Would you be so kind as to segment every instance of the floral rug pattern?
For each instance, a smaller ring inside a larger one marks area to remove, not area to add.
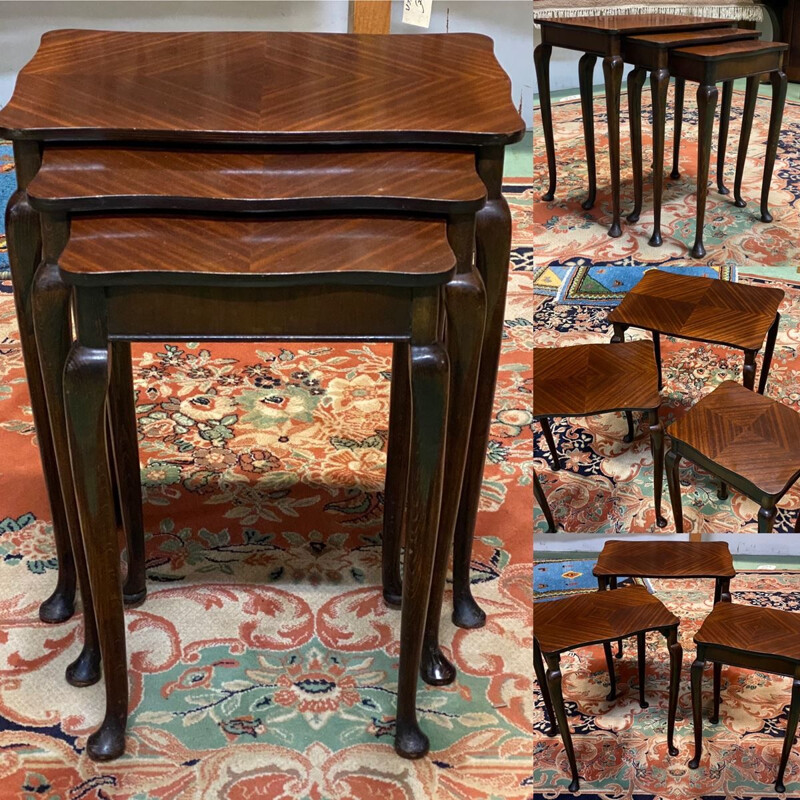
[[[625,444],[626,423],[623,414],[607,414],[584,418],[555,418],[553,430],[564,468],[556,473],[552,472],[548,448],[537,424],[534,439],[534,464],[560,531],[570,533],[614,534],[623,533],[663,532],[656,526],[653,496],[653,463],[646,425],[640,424],[635,443]],[[742,351],[662,336],[662,359],[664,374],[661,419],[667,427],[724,380],[741,380],[743,360]],[[718,500],[716,478],[684,460],[680,472],[685,533],[756,532],[757,504],[734,491],[726,501]],[[744,266],[739,270],[739,281],[780,286],[787,294],[780,310],[782,318],[766,395],[800,411],[800,283],[794,267],[787,268],[783,282],[748,276]],[[554,298],[534,295],[534,344],[537,348],[610,341],[613,332],[606,321],[608,308],[557,304]],[[800,504],[800,486],[796,486],[782,499],[775,527],[775,533],[792,533]],[[663,490],[663,512],[669,523],[663,533],[675,532],[665,480]],[[548,527],[538,506],[534,505],[535,532],[544,533]],[[650,334],[630,329],[628,339],[645,338]]]
[[[563,653],[561,660],[564,697],[581,779],[580,797],[624,800],[649,796],[661,800],[695,800],[699,798],[773,798],[776,773],[783,743],[792,679],[723,666],[720,722],[713,726],[708,720],[712,699],[711,667],[706,670],[703,687],[703,755],[697,771],[687,767],[694,751],[689,670],[695,657],[694,635],[713,606],[713,580],[652,580],[657,597],[682,620],[679,631],[683,657],[675,736],[679,754],[673,758],[667,754],[666,735],[669,674],[669,658],[664,637],[654,632],[646,636],[646,696],[650,708],[639,708],[636,646],[627,640],[622,660],[615,659],[618,695],[614,701],[606,701],[609,684],[603,649],[600,645]],[[537,798],[568,796],[569,768],[560,736],[548,737],[541,692],[534,684],[534,793]],[[731,582],[733,602],[797,611],[800,588],[800,572],[740,572]],[[795,748],[789,759],[785,779],[787,798],[800,796],[800,755]]]
[[[631,225],[624,218],[633,209],[633,186],[627,93],[623,93],[621,105],[621,197],[623,235],[615,240],[607,235],[612,215],[605,106],[603,97],[595,97],[595,128],[598,195],[594,208],[586,212],[581,206],[588,188],[580,98],[571,97],[552,104],[559,182],[552,202],[539,200],[547,187],[547,165],[540,113],[534,114],[534,226],[536,245],[536,266],[660,266],[695,262],[688,253],[694,241],[696,207],[697,109],[691,90],[686,92],[679,179],[670,180],[673,134],[673,87],[669,88],[662,223],[663,245],[657,248],[648,246],[653,220],[652,189],[652,117],[649,92],[645,92],[642,105],[643,123],[644,205],[639,221]],[[787,100],[770,197],[774,222],[768,225],[760,222],[759,206],[771,101],[762,95],[757,102],[742,191],[747,207],[740,210],[733,205],[733,195],[721,196],[716,189],[716,122],[704,234],[707,254],[699,264],[739,266],[754,258],[759,264],[780,266],[796,263],[800,254],[796,234],[800,219],[800,102]],[[726,157],[725,182],[732,192],[745,92],[735,90]]]
[[[443,689],[423,688],[418,695],[421,723],[431,739],[431,756],[413,763],[396,757],[392,748],[400,614],[384,606],[380,589],[380,540],[391,368],[391,346],[318,344],[151,344],[134,346],[148,569],[148,598],[141,607],[126,612],[131,695],[126,756],[110,764],[95,764],[84,755],[86,737],[101,720],[103,688],[76,689],[65,684],[64,668],[78,653],[82,615],[56,627],[39,623],[36,609],[54,586],[56,564],[9,283],[0,284],[0,506],[0,798],[141,799],[191,798],[342,800],[346,798],[529,800],[531,793],[531,553],[530,520],[532,465],[531,365],[532,325],[530,178],[508,180],[506,190],[514,218],[514,246],[502,361],[474,555],[474,592],[489,615],[483,630],[459,630],[443,615],[442,637],[459,670],[459,681]]]

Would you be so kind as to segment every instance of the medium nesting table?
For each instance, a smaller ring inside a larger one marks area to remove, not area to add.
[[[589,210],[594,204],[596,193],[596,177],[592,83],[593,70],[597,58],[602,57],[605,85],[613,214],[609,235],[615,237],[621,236],[620,179],[620,100],[625,48],[624,37],[639,34],[732,27],[735,23],[730,20],[678,15],[641,14],[584,16],[560,19],[535,18],[534,22],[541,26],[542,42],[535,48],[534,55],[548,164],[549,187],[542,199],[549,202],[553,199],[556,187],[556,157],[552,118],[549,65],[553,46],[584,52],[579,69],[580,85],[589,182],[589,196],[582,207]]]
[[[560,656],[564,652],[596,644],[603,644],[611,672],[612,689],[608,699],[613,699],[615,692],[612,661],[608,657],[611,641],[656,630],[666,637],[670,654],[670,673],[667,742],[670,755],[676,755],[678,751],[674,745],[673,738],[678,696],[682,649],[678,639],[679,619],[642,586],[630,586],[615,591],[580,594],[561,599],[534,602],[534,668],[543,697],[551,736],[555,736],[560,730],[572,774],[571,793],[579,790],[579,775],[561,688]]]
[[[632,326],[652,332],[659,372],[659,389],[664,388],[661,364],[660,334],[744,350],[743,384],[747,389],[755,387],[756,357],[767,338],[758,392],[764,394],[780,323],[779,307],[785,295],[781,289],[734,283],[717,279],[685,275],[651,268],[626,295],[620,304],[609,313],[608,320],[614,327],[612,342],[623,342],[626,330]]]

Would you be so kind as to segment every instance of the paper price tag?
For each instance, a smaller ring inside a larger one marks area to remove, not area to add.
[[[404,0],[402,22],[408,24],[420,27],[429,28],[433,0]]]

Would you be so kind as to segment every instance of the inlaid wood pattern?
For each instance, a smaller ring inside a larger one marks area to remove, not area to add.
[[[704,398],[685,415],[668,429],[669,436],[697,451],[719,466],[744,478],[768,495],[780,495],[795,482],[800,474],[800,414],[783,404],[750,391],[733,381],[728,381]]]
[[[552,601],[539,601],[534,603],[534,634],[544,654],[557,653],[595,643],[623,638],[640,632],[677,625],[680,620],[642,586],[629,586],[613,591],[606,591],[576,595]]]
[[[774,320],[785,293],[781,289],[734,283],[710,278],[680,275],[660,270],[650,270],[609,315],[609,322],[646,329],[685,338],[728,345],[747,350],[759,350]]]
[[[475,34],[370,35],[280,32],[135,33],[108,31],[61,30],[45,34],[33,59],[20,72],[12,99],[0,113],[0,133],[12,139],[67,140],[91,139],[162,140],[179,138],[210,141],[293,142],[328,141],[485,145],[510,143],[523,137],[525,126],[510,96],[510,80],[494,57],[492,39]]]
[[[785,52],[788,48],[788,44],[779,42],[747,41],[729,41],[724,43],[709,44],[688,48],[682,48],[675,51],[675,55],[684,58],[702,61],[720,59],[736,59],[745,56],[778,52]]]
[[[26,190],[33,207],[42,210],[86,211],[112,208],[227,210],[322,210],[377,207],[384,210],[411,210],[433,213],[465,213],[477,211],[484,204],[486,189],[476,172],[473,152],[453,150],[321,149],[284,149],[270,153],[227,148],[177,149],[168,150],[149,147],[118,147],[56,146],[45,149],[41,168]]]
[[[379,284],[390,286],[419,286],[441,284],[449,278],[455,268],[455,257],[448,243],[445,221],[381,217],[241,218],[135,215],[126,217],[102,215],[76,217],[72,222],[70,240],[59,261],[63,276],[72,284],[112,285],[152,281],[161,284],[235,283],[292,282]]]
[[[684,15],[652,14],[610,14],[608,15],[588,15],[556,19],[538,18],[534,21],[554,27],[580,28],[609,33],[631,34],[636,33],[645,33],[655,30],[661,31],[695,29],[721,27],[732,25],[732,20]]]
[[[613,344],[593,344],[564,347],[534,349],[534,417],[579,416],[624,409],[643,410],[659,407],[658,376],[653,344],[649,341],[635,341]]]
[[[593,575],[610,577],[619,576],[649,578],[733,578],[736,574],[727,542],[642,541],[607,540],[593,570]]]
[[[663,31],[626,37],[626,43],[631,42],[645,46],[668,49],[679,47],[690,47],[705,44],[709,44],[739,40],[751,40],[760,36],[759,32],[750,29],[731,27],[721,27],[702,30]]]
[[[720,646],[749,653],[772,656],[778,656],[800,663],[800,614],[776,609],[730,603],[718,603],[694,637],[694,641],[699,644]]]

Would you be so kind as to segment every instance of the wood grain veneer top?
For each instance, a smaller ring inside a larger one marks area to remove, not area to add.
[[[509,79],[494,56],[492,39],[478,34],[365,35],[285,32],[230,32],[140,33],[108,31],[60,30],[45,34],[34,57],[20,72],[12,98],[0,114],[0,134],[12,139],[62,140],[194,140],[236,142],[359,142],[487,145],[513,143],[521,138],[526,128],[511,98]]]

